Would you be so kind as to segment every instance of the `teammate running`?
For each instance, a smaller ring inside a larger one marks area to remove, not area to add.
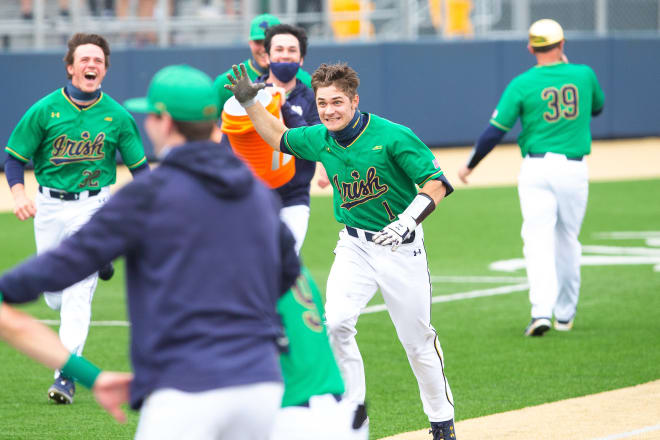
[[[453,398],[444,372],[444,359],[437,336],[430,319],[431,288],[421,223],[444,197],[453,191],[432,153],[410,129],[358,109],[359,98],[357,91],[359,80],[356,72],[345,64],[321,65],[312,75],[312,84],[322,125],[289,129],[255,100],[256,93],[265,85],[251,83],[244,65],[234,67],[229,88],[246,110],[260,136],[275,149],[301,158],[322,162],[333,185],[335,218],[347,226],[341,231],[327,285],[326,317],[331,342],[346,384],[346,396],[358,405],[364,402],[366,390],[363,363],[355,338],[355,326],[360,313],[379,288],[418,382],[424,409],[430,421],[434,440],[455,438]],[[417,194],[416,185],[422,188]]]
[[[529,30],[528,50],[537,58],[537,65],[513,79],[504,92],[488,126],[479,139],[467,164],[459,170],[459,177],[465,183],[474,168],[500,141],[520,117],[523,128],[518,140],[524,160],[520,171],[518,188],[523,221],[521,234],[524,242],[523,248],[530,287],[531,320],[523,333],[527,336],[541,336],[550,329],[553,315],[555,330],[567,331],[572,328],[577,309],[580,285],[580,264],[581,248],[578,238],[586,208],[588,193],[588,171],[584,157],[591,152],[590,119],[603,111],[604,95],[593,70],[589,66],[568,63],[563,51],[565,41],[561,26],[554,20],[544,19],[533,23]]]
[[[100,90],[109,65],[110,47],[101,35],[77,33],[70,39],[64,60],[69,81],[67,85],[42,98],[27,111],[12,133],[5,150],[8,154],[4,170],[14,199],[14,213],[21,221],[35,216],[34,224],[37,252],[42,253],[52,248],[79,229],[109,197],[109,186],[116,181],[116,154],[117,150],[133,174],[149,169],[134,118],[118,103]],[[49,307],[60,312],[61,322],[59,335],[65,347],[73,354],[81,355],[87,337],[91,315],[91,303],[99,275],[108,280],[112,275],[112,265],[106,265],[101,274],[96,272],[78,283],[58,292],[47,292],[44,296]],[[48,397],[58,403],[72,403],[76,386],[70,379],[56,371],[54,384],[48,390]],[[39,188],[35,204],[24,192],[24,166],[31,158],[34,163],[34,169]]]

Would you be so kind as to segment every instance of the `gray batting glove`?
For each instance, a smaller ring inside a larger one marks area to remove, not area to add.
[[[245,108],[249,107],[255,104],[258,91],[265,87],[265,83],[260,83],[254,84],[250,79],[247,73],[245,65],[241,62],[240,69],[235,65],[232,66],[233,74],[227,74],[227,77],[231,84],[224,85],[224,87],[231,91],[241,105]]]
[[[396,251],[396,250],[416,227],[416,222],[410,215],[400,214],[399,219],[391,223],[373,236],[373,243],[384,246],[391,245],[392,247],[391,251]]]

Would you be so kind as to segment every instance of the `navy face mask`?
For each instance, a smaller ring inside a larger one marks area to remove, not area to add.
[[[295,62],[270,62],[270,69],[274,76],[280,81],[284,83],[288,82],[294,78],[297,73],[301,63]]]

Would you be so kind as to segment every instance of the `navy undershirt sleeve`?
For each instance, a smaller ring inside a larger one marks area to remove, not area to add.
[[[294,154],[287,148],[285,140],[285,135],[282,135],[280,142],[280,150],[282,153],[289,154],[295,156],[295,154]]]
[[[449,196],[454,190],[453,186],[450,183],[444,174],[443,174],[432,180],[437,180],[442,181],[446,189],[445,197]]]
[[[129,169],[133,177],[141,173],[149,170],[149,167],[147,162],[146,162],[141,165],[132,169]]]
[[[10,188],[17,184],[24,184],[24,171],[25,163],[17,159],[8,154],[4,167],[6,178]]]
[[[602,106],[602,107],[596,110],[592,110],[592,116],[597,116],[601,114],[604,108],[604,106]]]
[[[506,131],[500,129],[490,124],[489,124],[479,138],[473,150],[467,165],[468,168],[473,169],[502,139],[506,133]]]

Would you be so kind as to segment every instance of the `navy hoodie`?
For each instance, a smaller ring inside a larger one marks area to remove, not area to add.
[[[57,248],[33,258],[0,277],[0,290],[9,304],[34,300],[44,291],[58,291],[84,278],[119,256],[125,254],[128,305],[131,328],[131,357],[135,376],[131,391],[131,406],[137,410],[149,393],[160,388],[172,388],[192,392],[270,381],[281,381],[276,340],[282,331],[276,312],[276,300],[292,285],[300,270],[292,235],[279,219],[279,204],[272,192],[255,180],[247,167],[229,151],[212,142],[193,142],[173,149],[156,170],[139,176],[111,198],[77,233],[62,242]]]

